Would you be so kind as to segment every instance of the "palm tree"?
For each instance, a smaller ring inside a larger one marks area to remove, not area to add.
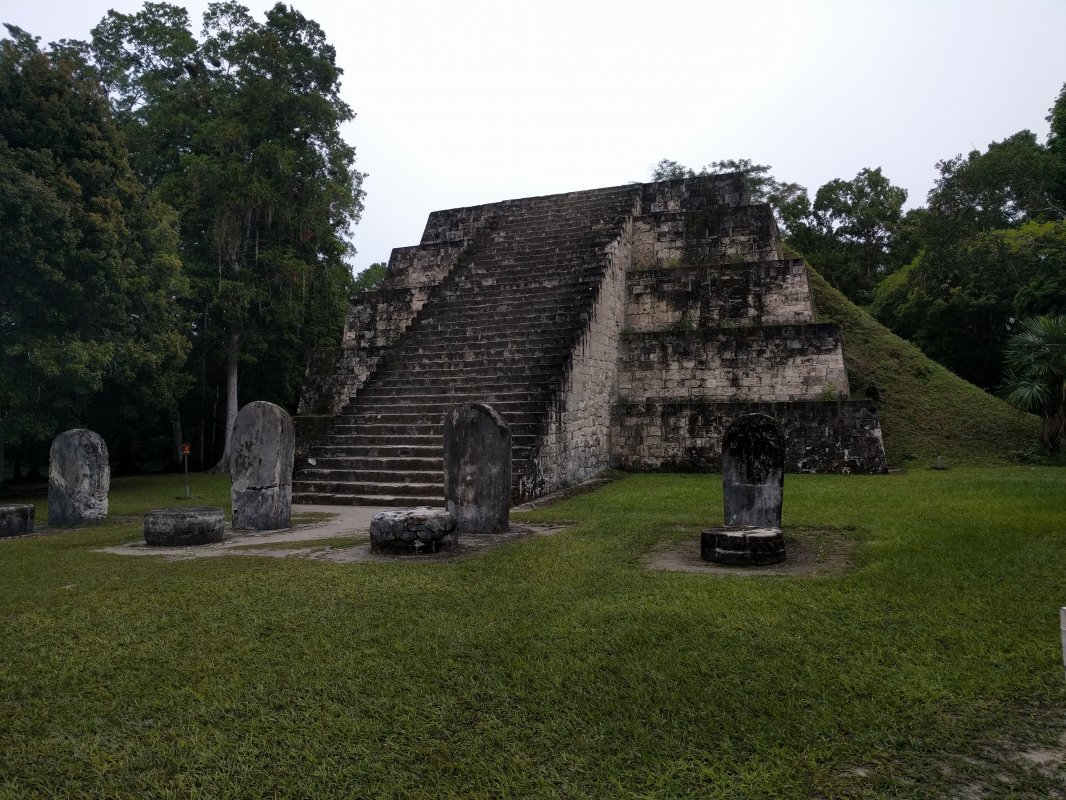
[[[1005,354],[1007,369],[1004,382],[1004,397],[1014,406],[1040,415],[1042,419],[1040,442],[1042,450],[1049,455],[1059,453],[1066,426],[1066,315],[1045,315],[1027,318],[1021,321],[1018,332],[1009,338]]]

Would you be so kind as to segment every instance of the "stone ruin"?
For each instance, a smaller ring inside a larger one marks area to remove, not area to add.
[[[291,518],[292,482],[295,443],[293,422],[288,413],[277,405],[263,401],[252,401],[241,408],[235,421],[232,436],[231,491],[233,529],[272,530],[289,527]]]
[[[785,468],[798,472],[881,473],[886,464],[876,406],[869,400],[850,400],[840,332],[835,324],[817,323],[804,262],[784,257],[773,212],[767,204],[752,204],[743,175],[730,174],[599,189],[432,212],[419,245],[394,250],[382,285],[352,297],[340,349],[313,354],[300,400],[295,498],[299,502],[440,506],[444,495],[443,416],[455,403],[488,402],[509,425],[512,435],[512,500],[521,502],[588,478],[605,469],[703,471],[720,468],[723,432],[737,416],[753,412],[770,415],[786,433]]]
[[[50,526],[83,524],[102,521],[107,517],[110,480],[109,456],[105,441],[99,435],[86,429],[72,429],[60,434],[54,438],[50,448],[48,495],[48,522]]]

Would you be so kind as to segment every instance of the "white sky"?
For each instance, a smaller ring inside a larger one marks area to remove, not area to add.
[[[831,178],[852,178],[861,168],[881,166],[890,180],[909,189],[909,206],[922,204],[936,177],[935,162],[1029,128],[1045,139],[1047,112],[1066,79],[1066,4],[1065,0],[832,2],[763,1],[645,2],[422,0],[295,0],[291,4],[323,27],[344,71],[342,94],[359,116],[346,130],[366,178],[366,210],[354,233],[356,270],[386,259],[393,247],[417,244],[430,210],[648,180],[652,166],[664,156],[696,168],[715,159],[744,158],[771,165],[776,177],[806,185],[811,193]],[[134,13],[142,4],[131,0],[0,0],[0,18],[48,41],[85,37],[110,8]],[[187,1],[197,34],[205,2]],[[245,0],[258,19],[272,2]]]

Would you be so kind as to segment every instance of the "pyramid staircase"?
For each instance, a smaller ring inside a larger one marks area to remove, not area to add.
[[[374,505],[443,505],[443,416],[450,407],[461,402],[488,402],[511,425],[515,484],[530,471],[553,404],[562,389],[573,348],[584,331],[608,265],[607,247],[621,236],[639,201],[640,186],[624,187],[505,202],[492,207],[492,217],[472,239],[448,276],[430,291],[428,299],[401,339],[382,359],[366,382],[341,410],[294,477],[293,500],[299,503]]]

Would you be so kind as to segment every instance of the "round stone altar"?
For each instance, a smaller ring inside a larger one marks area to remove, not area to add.
[[[31,504],[23,505],[0,506],[0,537],[17,536],[34,532],[35,506]]]
[[[149,510],[144,517],[144,536],[147,544],[155,546],[190,546],[222,542],[225,526],[224,512],[223,508],[207,507],[175,507]]]
[[[701,531],[701,558],[706,561],[735,566],[758,566],[782,563],[786,557],[785,545],[781,530],[773,527],[735,526],[724,526]]]
[[[456,528],[457,524],[456,518],[445,509],[425,507],[410,508],[386,511],[375,514],[370,523],[371,552],[435,552],[453,547],[457,540]]]

